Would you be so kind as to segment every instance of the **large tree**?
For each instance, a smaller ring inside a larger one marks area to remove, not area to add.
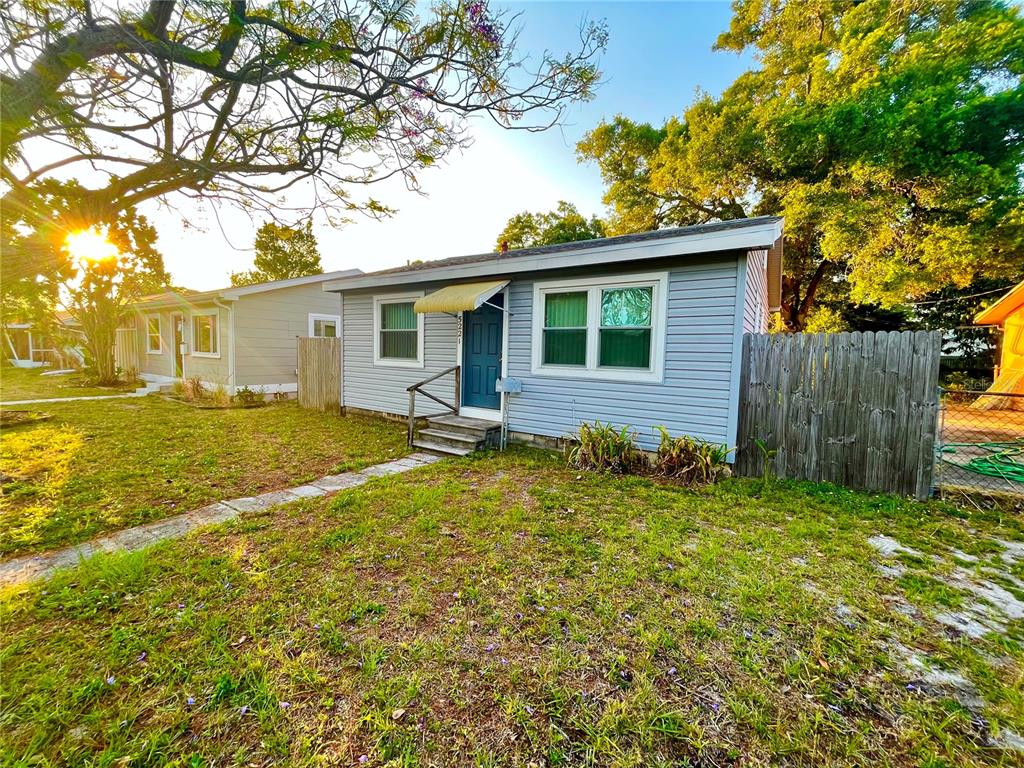
[[[231,284],[235,286],[248,285],[277,280],[282,280],[323,273],[317,241],[312,231],[312,222],[308,218],[303,227],[292,227],[267,221],[256,231],[254,269],[231,274]]]
[[[565,201],[560,201],[555,210],[542,213],[523,212],[515,215],[508,220],[504,229],[498,236],[496,246],[499,251],[506,248],[519,249],[599,238],[605,235],[605,224],[597,217],[586,218],[574,205]]]
[[[69,231],[113,222],[121,212],[153,198],[173,205],[176,195],[224,201],[273,214],[283,208],[325,207],[332,213],[362,210],[378,216],[389,212],[383,204],[355,192],[362,185],[397,175],[418,189],[418,173],[467,141],[466,116],[485,113],[506,127],[539,130],[558,122],[566,104],[590,97],[599,75],[594,62],[607,40],[602,24],[584,25],[579,49],[562,57],[546,53],[531,61],[518,52],[515,16],[491,11],[483,1],[438,0],[419,14],[412,0],[314,0],[266,3],[181,1],[121,2],[14,0],[0,4],[0,149],[3,272],[9,280],[63,267],[46,259]],[[60,220],[51,218],[46,184],[72,175],[84,182],[64,203]],[[37,233],[33,244],[22,240],[24,231]]]
[[[164,289],[170,285],[170,277],[164,267],[162,256],[156,248],[157,232],[144,217],[130,209],[121,213],[110,227],[82,231],[65,246],[70,267],[54,292],[58,300],[79,324],[84,335],[87,364],[94,379],[101,384],[114,383],[118,377],[114,357],[114,348],[117,329],[122,326],[131,311],[130,306],[144,295]],[[76,240],[84,239],[109,244],[108,253],[76,253]]]
[[[597,163],[605,180],[613,233],[770,213],[785,215],[787,231],[782,320],[791,331],[806,327],[817,299],[841,296],[844,301],[893,306],[948,285],[965,287],[979,278],[1005,278],[1019,266],[1024,238],[1024,20],[1018,7],[993,0],[810,0],[793,4],[774,0],[734,0],[732,24],[717,42],[718,49],[754,52],[758,66],[739,77],[718,99],[704,94],[680,117],[657,128],[621,117],[597,126],[578,146],[580,158]]]
[[[107,244],[110,258],[88,258],[76,249],[74,238],[46,236],[48,228],[32,229],[14,226],[4,234],[4,247],[29,256],[35,263],[47,266],[19,279],[4,270],[0,284],[0,322],[27,321],[53,338],[65,332],[59,316],[65,310],[78,322],[84,334],[88,362],[97,380],[107,384],[116,378],[113,355],[114,336],[131,303],[146,294],[162,290],[171,284],[161,254],[156,247],[157,233],[151,223],[132,206],[106,217],[98,226],[82,229],[74,233]],[[53,222],[64,220],[83,188],[75,181],[61,182],[49,179],[40,183],[36,205]]]

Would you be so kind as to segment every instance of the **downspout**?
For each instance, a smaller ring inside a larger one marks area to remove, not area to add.
[[[224,304],[218,299],[214,299],[213,302],[218,308],[226,310],[228,314],[228,348],[227,352],[228,362],[228,393],[233,396],[235,393],[235,336],[233,304]],[[233,302],[238,299],[228,299]]]

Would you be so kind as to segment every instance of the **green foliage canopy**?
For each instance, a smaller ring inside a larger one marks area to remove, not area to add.
[[[312,221],[307,219],[303,227],[291,227],[267,221],[258,229],[255,241],[254,269],[248,271],[231,274],[231,284],[235,286],[249,285],[276,280],[283,280],[323,273],[316,237],[312,231]]]
[[[734,0],[731,26],[716,42],[719,50],[754,51],[758,67],[741,75],[718,99],[703,93],[683,115],[658,129],[620,116],[595,128],[577,146],[581,160],[596,162],[604,179],[613,233],[771,213],[786,216],[786,260],[783,293],[783,322],[794,331],[805,327],[818,296],[839,294],[848,301],[894,306],[948,285],[965,287],[981,277],[1001,279],[1019,270],[1024,240],[1024,23],[1020,8],[994,0],[834,0]]]
[[[595,216],[588,219],[580,213],[574,205],[565,201],[560,201],[555,210],[542,213],[523,212],[510,218],[497,238],[496,249],[500,251],[505,246],[511,249],[526,248],[592,239],[604,237],[606,232],[604,222]]]

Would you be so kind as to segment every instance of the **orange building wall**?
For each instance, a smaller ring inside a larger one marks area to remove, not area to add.
[[[1001,342],[1000,368],[999,375],[1004,375],[1012,371],[1024,371],[1024,307],[1020,307],[1007,317],[1003,326],[1003,334]]]

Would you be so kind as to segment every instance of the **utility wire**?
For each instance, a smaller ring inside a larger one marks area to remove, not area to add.
[[[964,296],[951,297],[942,299],[931,300],[915,302],[909,302],[910,306],[919,306],[937,304],[953,301],[963,300],[987,295],[995,293],[1007,292],[1008,288],[1000,288]]]

